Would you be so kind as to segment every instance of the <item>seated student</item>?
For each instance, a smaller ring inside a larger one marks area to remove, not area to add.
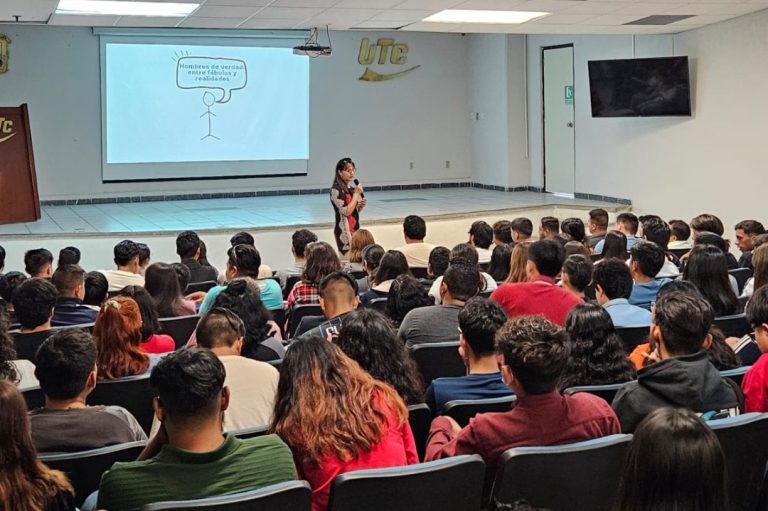
[[[616,229],[624,234],[627,240],[627,251],[630,251],[634,244],[642,239],[636,236],[639,228],[639,221],[636,215],[629,213],[620,213],[616,219]],[[594,254],[602,254],[604,242],[598,242],[594,250]]]
[[[661,408],[651,413],[640,423],[631,442],[620,485],[616,508],[625,511],[653,511],[666,510],[689,511],[726,511],[729,507],[726,500],[725,459],[719,441],[713,431],[695,414],[688,410],[677,408]]]
[[[664,278],[670,278],[674,279],[680,275],[680,271],[678,267],[679,259],[668,251],[668,246],[671,235],[671,227],[663,220],[657,216],[647,216],[642,224],[643,240],[654,242],[661,248],[664,253],[665,257],[663,265],[659,272],[655,275],[655,279]]]
[[[297,478],[291,451],[277,435],[269,435],[243,440],[222,432],[223,417],[230,404],[230,390],[224,386],[226,368],[216,355],[204,348],[189,348],[174,352],[165,357],[152,372],[150,382],[156,396],[154,403],[156,416],[162,424],[136,462],[116,463],[102,476],[96,508],[114,511],[133,511],[153,502],[197,499],[247,491]]]
[[[318,337],[313,337],[291,345],[281,366],[274,420],[271,429],[289,445],[299,466],[299,476],[312,486],[312,511],[324,511],[327,507],[331,483],[337,475],[355,470],[401,466],[418,463],[418,457],[405,403],[392,387],[376,380],[332,343]]]
[[[452,248],[449,259],[449,265],[459,261],[479,267],[479,262],[477,250],[471,245],[467,243],[460,243]],[[498,285],[491,275],[481,270],[480,274],[483,284],[481,284],[481,292],[490,292],[497,289]],[[442,277],[437,277],[430,287],[429,294],[434,300],[436,305],[440,305],[441,301],[440,290],[443,279]]]
[[[463,430],[451,417],[443,416],[434,419],[430,431],[425,459],[429,461],[461,454],[479,454],[486,463],[486,485],[491,482],[496,473],[499,460],[503,452],[512,447],[539,446],[578,442],[620,432],[618,419],[608,404],[599,397],[586,393],[580,393],[568,396],[561,395],[556,386],[568,359],[569,349],[566,333],[542,316],[525,316],[511,319],[496,332],[497,362],[501,368],[502,379],[517,396],[517,404],[508,412],[478,414]]]
[[[434,280],[442,276],[445,272],[449,264],[450,256],[450,251],[448,248],[441,246],[433,248],[429,255],[429,260],[427,268],[428,278],[430,284],[434,282]],[[423,279],[422,282],[426,283]]]
[[[2,309],[12,317],[13,312],[13,296],[18,286],[28,278],[24,273],[16,271],[11,271],[0,277],[0,297],[2,300]]]
[[[370,290],[361,295],[360,300],[362,304],[366,304],[377,298],[387,298],[389,293],[389,289],[394,279],[401,275],[411,275],[409,267],[404,254],[395,250],[388,250],[381,259],[378,267],[375,273],[372,277]]]
[[[98,311],[103,303],[108,297],[108,282],[106,278],[101,272],[96,271],[92,271],[85,274],[84,281],[85,294],[82,300],[83,305]]]
[[[745,375],[742,382],[742,388],[745,399],[745,412],[768,412],[768,286],[763,286],[756,291],[747,304],[745,312],[747,319],[754,331],[755,339],[761,355]]]
[[[417,344],[451,341],[458,339],[458,315],[467,300],[478,294],[481,284],[480,274],[475,266],[459,260],[451,263],[445,273],[440,286],[441,304],[417,308],[409,312],[403,320],[398,331],[398,336],[410,347]]]
[[[502,283],[508,278],[510,272],[512,252],[514,245],[508,244],[498,244],[493,248],[490,262],[488,267],[487,272],[497,283],[497,284]]]
[[[531,243],[527,242],[521,242],[515,244],[510,257],[510,270],[508,275],[504,282],[499,284],[509,284],[523,282],[527,282],[528,278],[526,269],[528,260],[528,250]]]
[[[493,245],[514,245],[515,241],[514,242],[511,225],[513,224],[507,220],[499,220],[492,225],[493,233]]]
[[[375,240],[372,233],[366,229],[358,229],[352,236],[350,243],[350,248],[347,254],[347,261],[344,266],[344,270],[351,273],[364,271],[362,265],[362,249],[369,245],[375,244]]]
[[[262,265],[260,254],[256,248],[251,245],[241,245],[230,248],[227,253],[228,257],[225,272],[226,280],[231,282],[235,278],[249,278],[254,280],[258,286],[262,303],[269,309],[281,308],[283,304],[282,291],[277,281],[273,279],[259,279],[259,273]],[[206,295],[199,309],[201,315],[206,314],[213,306],[219,294],[225,289],[227,285],[219,285],[210,289]]]
[[[766,233],[765,229],[761,223],[755,220],[744,220],[735,225],[735,233],[736,243],[742,254],[738,262],[740,268],[752,268],[751,260],[755,237]]]
[[[238,245],[247,245],[255,248],[255,240],[252,235],[246,232],[239,232],[231,237],[230,242],[233,248]],[[259,268],[259,279],[267,278],[272,276],[272,270],[267,264],[261,264]]]
[[[41,248],[39,249],[33,249],[25,252],[24,256],[25,270],[30,277],[49,278],[52,276],[53,270],[53,255],[47,249]]]
[[[592,281],[593,265],[589,257],[582,254],[574,254],[567,257],[562,268],[562,287],[583,300],[587,300],[585,293],[586,289]]]
[[[39,384],[34,374],[35,367],[33,363],[29,360],[17,358],[14,342],[9,332],[9,324],[4,314],[0,311],[0,380],[8,380],[14,383],[22,391],[38,386]]]
[[[317,241],[317,235],[308,229],[299,229],[292,234],[291,241],[291,252],[293,260],[293,264],[282,270],[278,270],[276,275],[280,281],[281,288],[285,289],[288,276],[295,275],[299,275],[303,272],[305,265],[305,250],[308,245]]]
[[[671,281],[667,279],[655,279],[655,275],[660,271],[663,266],[665,259],[663,250],[653,242],[641,241],[632,246],[629,266],[634,284],[628,302],[633,305],[641,306],[650,310],[650,304],[655,300],[660,288]]]
[[[79,266],[81,258],[81,251],[77,247],[71,246],[60,249],[58,260],[57,263],[57,268],[67,265],[72,265]]]
[[[424,402],[423,384],[416,365],[391,324],[380,312],[370,309],[362,309],[352,312],[347,316],[334,343],[349,357],[355,361],[374,378],[388,384],[394,388],[407,405],[417,404]]]
[[[458,315],[460,334],[459,353],[467,369],[467,375],[459,377],[444,377],[433,380],[427,390],[426,402],[435,415],[439,414],[447,402],[454,400],[472,400],[493,398],[511,395],[511,391],[502,380],[494,350],[494,340],[496,332],[506,321],[506,315],[500,305],[481,297],[475,297],[468,300]]]
[[[560,230],[565,238],[569,241],[577,242],[586,248],[587,239],[586,238],[585,226],[582,220],[574,217],[563,219],[560,224]]]
[[[98,311],[84,305],[82,301],[85,296],[85,272],[77,265],[65,265],[57,268],[52,277],[52,282],[59,293],[55,304],[54,315],[51,322],[52,326],[67,326],[94,323]]]
[[[716,412],[735,416],[739,410],[739,397],[731,386],[710,362],[705,351],[712,342],[709,332],[713,318],[712,309],[706,301],[692,294],[677,292],[663,294],[655,303],[653,322],[650,329],[651,341],[655,347],[655,358],[661,360],[639,370],[637,381],[628,383],[616,395],[613,401],[613,407],[621,422],[623,432],[631,434],[645,416],[655,409],[670,406],[688,408],[698,413]]]
[[[289,313],[295,305],[319,304],[318,286],[323,277],[334,272],[341,271],[342,267],[336,251],[326,242],[316,242],[306,247],[306,264],[301,276],[302,280],[296,283],[289,293],[286,299],[286,306]],[[365,250],[364,261],[368,252]]]
[[[154,263],[147,268],[145,275],[145,288],[152,297],[155,303],[158,315],[163,318],[167,318],[187,316],[196,314],[196,308],[193,301],[186,300],[181,290],[178,277],[176,272],[172,266],[164,263]]]
[[[144,277],[140,274],[139,253],[139,247],[135,242],[128,240],[124,240],[115,245],[114,250],[114,261],[117,267],[117,270],[102,271],[106,278],[109,284],[108,291],[118,291],[128,285],[135,285],[144,286]]]
[[[11,382],[0,379],[0,408],[3,418],[0,422],[0,459],[2,459],[2,470],[0,470],[0,502],[5,510],[23,511],[34,510],[57,511],[77,511],[73,488],[64,472],[49,469],[45,464],[38,460],[37,452],[32,441],[26,403],[21,393]]]
[[[150,249],[148,245],[144,243],[136,243],[139,255],[139,274],[144,275],[147,268],[150,264],[151,257],[151,253]]]
[[[396,327],[399,327],[406,315],[412,310],[422,307],[433,305],[434,301],[428,294],[428,292],[424,285],[416,278],[408,274],[398,276],[393,282],[389,292],[385,310],[386,314]]]
[[[358,289],[360,293],[364,293],[370,290],[372,278],[376,271],[385,252],[383,248],[377,244],[372,244],[365,247],[361,250],[362,262],[362,267],[366,274],[367,275],[357,280]]]
[[[608,213],[605,209],[597,208],[588,212],[589,216],[588,227],[590,234],[587,239],[589,247],[593,249],[598,243],[604,239],[608,231],[609,217]]]
[[[57,296],[56,288],[48,279],[38,278],[30,278],[20,284],[13,295],[13,302],[15,317],[20,325],[20,333],[15,335],[15,341],[18,346],[28,342],[34,342],[38,346],[44,340],[51,328],[51,323]]]
[[[730,252],[730,243],[722,238],[724,234],[724,226],[721,220],[717,216],[710,214],[700,214],[692,219],[690,223],[694,244],[713,244],[723,251],[728,259],[728,269],[734,269],[739,267],[738,262],[734,256]],[[699,239],[702,235],[704,238]]]
[[[406,244],[396,249],[405,255],[409,267],[427,268],[429,255],[436,246],[429,243],[424,242],[427,232],[426,223],[423,218],[415,215],[408,215],[403,222],[403,236]]]
[[[474,247],[478,253],[478,263],[484,265],[490,263],[492,252],[490,248],[493,238],[493,230],[491,226],[484,221],[477,221],[472,224],[468,233],[469,237],[468,243]]]
[[[649,310],[630,304],[628,300],[632,292],[633,282],[630,270],[625,263],[617,259],[608,259],[595,266],[592,279],[596,289],[597,302],[607,311],[615,327],[640,326],[647,326],[651,324],[651,314]]]
[[[519,316],[540,314],[545,316],[558,325],[562,325],[570,309],[579,303],[583,303],[582,299],[567,291],[555,285],[557,276],[561,271],[565,258],[565,252],[562,244],[555,240],[549,239],[544,239],[531,244],[528,250],[528,260],[526,264],[526,272],[528,276],[528,282],[509,284],[504,284],[491,294],[491,299],[503,306],[509,318]]]
[[[573,386],[600,385],[622,383],[635,379],[635,371],[632,363],[628,360],[619,337],[606,310],[595,304],[581,304],[573,308],[566,319],[565,329],[568,335],[571,346],[570,356],[557,387],[563,390]]]
[[[348,274],[344,272],[333,272],[322,279],[318,288],[320,306],[325,316],[317,318],[317,324],[311,324],[308,317],[303,318],[297,329],[297,337],[304,338],[316,336],[331,340],[338,336],[341,327],[347,316],[357,308],[359,304],[356,281]]]
[[[30,411],[33,441],[39,452],[75,452],[148,439],[146,434],[131,413],[119,406],[86,406],[86,399],[97,384],[96,345],[91,335],[86,330],[71,328],[57,331],[41,345],[35,358],[35,374],[45,397],[45,407]]]
[[[550,216],[546,216],[541,219],[539,230],[539,240],[552,239],[558,235],[560,231],[560,223],[558,218]]]
[[[200,256],[201,245],[201,241],[198,234],[192,231],[184,231],[177,236],[176,241],[176,252],[179,256],[182,264],[189,268],[190,274],[190,283],[196,283],[212,281],[216,282],[217,277],[217,273],[215,269],[209,266],[202,266],[198,260]],[[185,288],[180,291],[184,292]]]
[[[683,279],[695,285],[712,307],[715,317],[734,315],[741,311],[741,306],[738,299],[736,290],[732,288],[727,267],[727,260],[723,252],[715,246],[697,243],[689,253],[683,274]]]
[[[512,220],[511,224],[512,236],[515,244],[530,240],[533,232],[533,225],[530,219],[523,217],[519,217]]]
[[[690,239],[691,235],[691,230],[688,224],[682,220],[677,219],[668,221],[671,231],[670,241],[668,247],[671,250],[683,250],[692,248],[692,244]]]
[[[160,354],[167,353],[175,350],[175,341],[171,336],[157,333],[161,329],[154,300],[144,287],[137,286],[127,286],[120,291],[119,295],[131,298],[138,304],[141,317],[141,340],[139,347],[144,353],[151,354],[149,353]]]

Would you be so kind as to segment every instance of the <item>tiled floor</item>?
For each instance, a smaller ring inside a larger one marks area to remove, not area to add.
[[[295,225],[329,225],[333,220],[333,214],[327,195],[295,195],[234,199],[222,199],[43,207],[43,216],[39,222],[0,225],[0,238],[12,238],[31,235],[40,236],[78,234],[160,233],[190,229],[202,231],[208,230],[284,228]],[[474,212],[527,208],[550,205],[604,207],[610,211],[626,207],[618,204],[567,198],[532,192],[502,192],[471,188],[444,188],[438,189],[371,192],[367,194],[368,204],[362,216],[366,223],[391,219],[400,219],[409,214],[417,214],[425,217],[462,215]]]

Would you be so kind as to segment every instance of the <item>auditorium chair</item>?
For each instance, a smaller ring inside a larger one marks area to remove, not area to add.
[[[160,328],[160,333],[168,335],[172,337],[174,341],[176,349],[180,349],[186,345],[195,329],[200,319],[200,315],[192,315],[169,318],[162,318],[159,320]]]
[[[328,511],[480,511],[482,491],[485,470],[485,464],[479,455],[463,455],[414,465],[363,470],[349,472],[336,476],[331,484]]]
[[[722,316],[714,319],[713,324],[722,330],[726,337],[735,337],[740,338],[750,333],[752,330],[751,326],[747,320],[744,313],[727,316]]]
[[[229,431],[228,433],[240,439],[246,439],[253,438],[266,435],[269,429],[269,425],[261,425],[258,426]]]
[[[649,336],[650,326],[628,326],[616,328],[616,331],[620,336],[624,350],[627,355],[631,354],[635,347],[646,342]]]
[[[241,493],[195,500],[159,502],[143,506],[141,511],[186,511],[190,510],[211,511],[311,511],[311,489],[307,481],[289,481],[268,486],[259,489]]]
[[[16,358],[22,360],[28,360],[34,362],[36,353],[39,347],[47,338],[55,333],[59,328],[33,333],[28,333],[12,332],[11,335],[13,338],[16,354]]]
[[[367,272],[361,270],[359,271],[354,271],[350,272],[350,275],[356,280],[362,279],[363,278],[367,276]]]
[[[79,508],[88,496],[98,489],[102,475],[106,471],[116,462],[122,462],[135,461],[146,445],[146,441],[138,441],[129,443],[114,445],[97,449],[72,453],[40,454],[38,458],[52,469],[60,470],[66,473],[74,487],[76,504]]]
[[[540,447],[522,447],[509,449],[502,454],[498,472],[492,492],[492,502],[511,504],[524,498],[534,508],[545,508],[555,511],[607,511],[612,509],[619,485],[620,478],[632,435],[618,434],[572,444]]]
[[[432,412],[427,404],[421,403],[408,406],[409,415],[408,419],[415,441],[420,461],[423,461],[428,437],[432,419]]]
[[[45,403],[45,399],[44,394],[41,388],[37,386],[22,391],[22,394],[25,400],[28,410],[32,410],[43,407]]]
[[[193,283],[188,284],[183,294],[188,295],[197,292],[207,292],[218,284],[216,281],[206,281]]]
[[[479,296],[484,298],[489,299],[493,291],[483,291],[478,294]]]
[[[296,305],[288,315],[288,327],[289,339],[294,337],[301,319],[306,316],[324,316],[323,311],[319,304],[309,304],[305,305]]]
[[[739,296],[743,291],[744,287],[748,279],[753,276],[753,271],[749,268],[737,268],[729,270],[728,269],[728,273],[736,279],[738,290]]]
[[[590,258],[593,263],[598,261],[602,259],[603,258],[603,254],[602,253],[600,254],[592,254],[591,253]]]
[[[764,477],[768,455],[768,414],[749,413],[738,416],[722,419],[712,420],[707,423],[713,430],[718,438],[725,457],[726,475],[726,492],[729,504],[729,510],[736,511],[753,511],[757,509],[764,483]]]
[[[88,405],[114,405],[121,406],[129,411],[137,420],[144,431],[149,434],[154,417],[153,402],[154,396],[149,383],[150,372],[144,374],[109,380],[99,380],[93,391],[88,395],[86,400]]]
[[[286,279],[286,285],[283,291],[283,299],[286,300],[288,295],[295,285],[297,283],[302,280],[300,275],[289,275]]]
[[[721,377],[726,377],[730,379],[739,387],[741,387],[744,376],[749,370],[753,366],[743,366],[737,368],[721,371],[720,372]]]
[[[412,356],[417,365],[422,376],[425,386],[428,387],[432,380],[439,377],[460,376],[466,375],[467,371],[463,361],[458,353],[459,341],[447,341],[449,342],[427,343],[418,344],[410,348]]]
[[[569,387],[564,392],[565,395],[572,395],[578,393],[585,392],[599,397],[605,400],[610,406],[616,394],[626,383],[618,383],[616,384],[597,385],[579,386]]]
[[[276,323],[280,330],[281,336],[284,340],[286,338],[285,331],[284,332],[286,317],[286,312],[284,308],[280,307],[275,309],[268,309],[273,321]]]
[[[372,309],[382,313],[383,314],[386,312],[388,297],[381,297],[373,299],[368,303],[364,305],[364,307]]]
[[[684,255],[690,252],[691,248],[684,248],[680,249],[668,249],[668,251],[679,259],[680,258]]]
[[[496,398],[475,400],[453,400],[446,403],[443,408],[441,414],[452,418],[462,427],[468,425],[471,418],[480,413],[509,411],[516,400],[516,396],[513,395]]]
[[[428,269],[424,267],[411,267],[410,270],[413,276],[417,279],[424,279],[428,278]]]

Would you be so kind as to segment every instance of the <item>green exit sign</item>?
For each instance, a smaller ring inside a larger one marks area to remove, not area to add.
[[[574,89],[573,85],[566,85],[564,88],[564,96],[565,104],[573,104],[574,94]]]

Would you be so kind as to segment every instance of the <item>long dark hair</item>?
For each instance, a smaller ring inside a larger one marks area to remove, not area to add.
[[[616,511],[726,511],[725,462],[723,452],[716,436],[692,411],[680,408],[659,408],[649,414],[635,430],[622,477]]]
[[[145,288],[154,300],[157,312],[160,317],[176,317],[185,314],[184,298],[181,290],[176,272],[171,265],[163,263],[154,263],[147,268],[145,274]]]
[[[133,299],[138,304],[142,321],[141,330],[142,342],[150,339],[156,332],[160,330],[160,326],[154,300],[144,287],[132,285],[123,288],[119,293],[120,296],[125,296]]]
[[[488,273],[496,282],[504,282],[507,278],[509,276],[511,264],[511,256],[513,248],[513,244],[502,244],[504,243],[494,246],[491,257],[489,266]]]
[[[695,245],[691,251],[682,277],[696,286],[706,301],[710,303],[716,317],[736,314],[739,309],[738,299],[731,286],[728,271],[728,265],[726,257],[722,250],[712,245]]]
[[[378,267],[373,277],[373,282],[377,285],[389,280],[392,280],[399,276],[404,274],[411,275],[409,266],[407,260],[402,252],[395,250],[387,250],[381,259]]]
[[[386,314],[395,324],[399,325],[410,310],[434,304],[434,300],[429,296],[426,288],[414,277],[408,274],[403,274],[394,279],[390,288],[386,305]]]
[[[14,343],[9,333],[9,324],[5,312],[0,309],[0,379],[9,380],[18,384],[19,377],[15,366],[12,362],[17,356]]]
[[[627,239],[625,234],[620,231],[612,230],[607,233],[604,239],[602,254],[602,259],[613,258],[617,258],[623,260],[627,260],[629,256],[627,249]]]
[[[616,331],[609,315],[604,308],[593,304],[581,304],[571,309],[566,319],[565,327],[571,346],[570,360],[561,376],[559,387],[563,389],[573,386],[611,384],[629,381],[635,377],[635,372],[622,347],[621,340]]]
[[[350,157],[344,157],[338,161],[335,168],[334,179],[332,186],[333,187],[343,191],[347,189],[348,185],[341,178],[340,174],[346,167],[349,164],[356,168],[356,165]]]
[[[388,320],[379,312],[369,309],[359,309],[346,316],[343,325],[335,342],[345,354],[356,361],[375,378],[391,385],[407,404],[415,404],[423,402],[423,384],[416,365],[402,341],[397,337],[397,333]]]
[[[273,319],[261,300],[258,284],[255,280],[245,277],[235,279],[217,296],[213,306],[230,310],[243,321],[246,331],[242,352],[243,356],[252,357],[261,342],[268,338],[270,329],[268,322]]]
[[[301,276],[303,281],[308,284],[318,285],[323,277],[331,273],[341,270],[341,264],[338,256],[332,247],[327,242],[315,242],[308,245],[305,249],[305,266]]]

